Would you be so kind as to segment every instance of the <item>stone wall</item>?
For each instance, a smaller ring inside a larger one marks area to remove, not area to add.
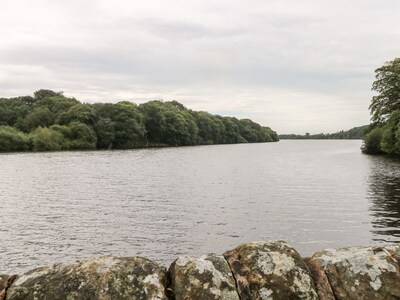
[[[316,253],[309,258],[302,258],[297,251],[282,241],[266,241],[262,242],[245,243],[221,255],[211,254],[199,256],[181,256],[174,261],[168,270],[145,258],[139,257],[104,257],[85,260],[71,264],[62,264],[34,269],[22,275],[0,275],[0,300],[59,299],[97,299],[101,300],[116,299],[218,299],[226,300],[275,299],[400,299],[400,246],[370,247],[354,247],[324,250]]]

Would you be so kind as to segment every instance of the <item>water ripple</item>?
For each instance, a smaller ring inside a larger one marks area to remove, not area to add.
[[[167,265],[178,255],[214,252],[220,253],[242,242],[254,240],[285,239],[306,255],[323,248],[400,241],[400,162],[391,159],[365,156],[359,153],[360,141],[283,141],[278,143],[191,147],[125,151],[69,152],[30,154],[0,154],[0,273],[19,272],[38,266],[107,254],[126,256],[139,255],[148,257]]]

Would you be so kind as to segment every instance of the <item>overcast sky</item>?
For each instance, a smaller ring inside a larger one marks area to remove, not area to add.
[[[181,0],[142,0],[1,0],[0,13],[0,97],[31,95],[36,90],[43,88],[59,91],[85,102],[129,100],[139,103],[151,99],[177,100],[192,109],[252,119],[281,133],[332,132],[369,123],[368,105],[373,94],[370,89],[374,78],[374,70],[385,62],[400,56],[400,0],[281,0]]]

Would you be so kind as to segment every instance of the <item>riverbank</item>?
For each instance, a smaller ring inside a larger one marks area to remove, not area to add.
[[[302,258],[296,250],[282,241],[266,241],[242,244],[220,255],[212,254],[197,256],[182,256],[176,259],[168,269],[143,257],[105,257],[89,259],[67,265],[63,264],[38,268],[20,275],[0,275],[0,300],[37,299],[236,299],[391,299],[400,297],[400,246],[368,247],[354,247],[324,250],[314,253],[310,258]]]

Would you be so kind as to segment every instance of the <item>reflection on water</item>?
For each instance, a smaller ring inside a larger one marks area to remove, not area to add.
[[[369,181],[369,191],[368,196],[372,204],[371,209],[371,214],[374,218],[372,221],[374,237],[374,240],[388,242],[400,242],[400,159],[384,156],[370,157],[370,165],[371,169]]]
[[[0,154],[0,273],[18,273],[38,266],[102,255],[131,256],[137,255],[144,256],[166,265],[180,255],[195,255],[213,252],[221,253],[243,242],[261,240],[285,240],[298,249],[301,254],[308,255],[320,249],[344,246],[375,244],[384,241],[399,241],[400,215],[399,201],[400,163],[396,160],[360,154],[361,141],[332,141],[282,141],[278,143],[226,145],[121,151],[72,152],[9,154]]]

